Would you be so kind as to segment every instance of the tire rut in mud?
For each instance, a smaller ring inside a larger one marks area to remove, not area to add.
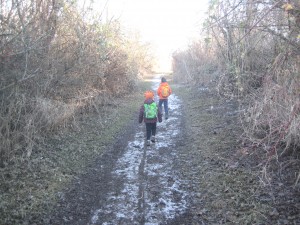
[[[138,211],[140,215],[143,215],[143,212],[145,211],[145,207],[144,186],[144,179],[145,175],[144,170],[145,166],[146,154],[146,148],[144,148],[143,154],[139,168],[139,184],[138,201]],[[144,216],[143,216],[140,222],[143,223],[145,222],[145,220]]]

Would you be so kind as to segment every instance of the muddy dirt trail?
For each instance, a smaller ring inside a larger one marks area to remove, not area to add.
[[[60,213],[51,219],[52,224],[87,224],[91,225],[102,224],[108,225],[125,224],[172,224],[176,221],[184,220],[188,207],[189,192],[184,191],[185,181],[179,178],[176,168],[177,145],[180,145],[180,139],[182,135],[182,104],[179,98],[174,94],[169,97],[169,119],[157,124],[156,143],[151,143],[151,146],[145,146],[145,127],[144,123],[138,125],[137,121],[129,126],[128,129],[112,148],[98,160],[96,165],[74,184],[74,187],[61,197],[62,200],[58,206]],[[154,79],[152,89],[157,90],[160,79]]]
[[[144,144],[145,136],[145,124],[138,124],[138,112],[143,99],[141,94],[124,97],[116,101],[108,108],[104,108],[100,113],[82,115],[76,129],[57,134],[40,147],[45,150],[35,154],[29,163],[24,162],[17,166],[12,165],[3,169],[0,185],[0,224],[7,225],[135,225],[208,225],[225,224],[229,225],[242,224],[272,225],[277,224],[300,224],[300,215],[299,186],[295,187],[294,183],[284,182],[284,177],[274,173],[273,181],[278,181],[278,185],[265,182],[261,169],[261,155],[243,143],[241,137],[243,131],[240,121],[241,108],[235,99],[226,99],[219,96],[214,83],[206,87],[171,84],[173,92],[169,99],[169,119],[157,124],[156,142],[147,148]],[[151,84],[153,91],[157,89],[160,79],[156,77]],[[144,89],[148,89],[149,83],[146,79]]]

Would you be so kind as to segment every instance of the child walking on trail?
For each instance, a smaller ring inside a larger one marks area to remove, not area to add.
[[[162,112],[162,104],[164,104],[165,118],[167,121],[168,117],[168,98],[172,93],[172,92],[171,88],[167,82],[165,77],[162,77],[161,80],[161,82],[158,88],[157,93],[159,97],[159,108]]]
[[[144,119],[144,121],[146,126],[146,145],[150,147],[150,137],[152,142],[155,142],[156,128],[157,121],[162,122],[162,115],[155,101],[154,100],[154,93],[151,91],[147,91],[143,94],[145,95],[145,100],[143,105],[141,106],[139,116],[139,123],[142,123]]]

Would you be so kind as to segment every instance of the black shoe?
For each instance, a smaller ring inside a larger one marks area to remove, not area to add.
[[[155,143],[155,136],[152,136],[151,138],[151,142]]]

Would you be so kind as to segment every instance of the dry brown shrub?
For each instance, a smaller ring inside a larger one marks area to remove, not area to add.
[[[220,66],[216,58],[215,52],[211,47],[206,44],[202,44],[199,40],[199,42],[195,42],[190,45],[187,50],[177,52],[173,53],[173,66],[174,80],[177,82],[191,82],[196,84],[200,84],[204,85],[208,83],[212,80],[215,79],[219,72]]]
[[[57,130],[76,123],[77,117],[90,112],[100,112],[105,105],[113,103],[113,98],[134,91],[137,78],[141,69],[145,69],[142,64],[146,61],[148,49],[139,44],[138,40],[127,40],[123,33],[120,24],[116,19],[104,23],[85,21],[76,8],[70,3],[63,1],[19,1],[23,4],[18,4],[14,1],[3,1],[4,6],[14,6],[6,7],[9,11],[0,16],[0,89],[1,103],[0,116],[1,121],[0,128],[0,160],[2,166],[16,155],[23,157],[30,157],[35,147],[46,136]]]
[[[298,151],[300,146],[300,121],[299,117],[300,111],[300,102],[299,98],[300,94],[300,83],[299,70],[297,61],[292,59],[286,55],[280,54],[275,61],[272,68],[264,79],[262,92],[253,93],[251,98],[252,106],[248,109],[244,119],[246,122],[245,131],[253,144],[263,146],[268,156],[276,156],[277,159],[289,150]]]

